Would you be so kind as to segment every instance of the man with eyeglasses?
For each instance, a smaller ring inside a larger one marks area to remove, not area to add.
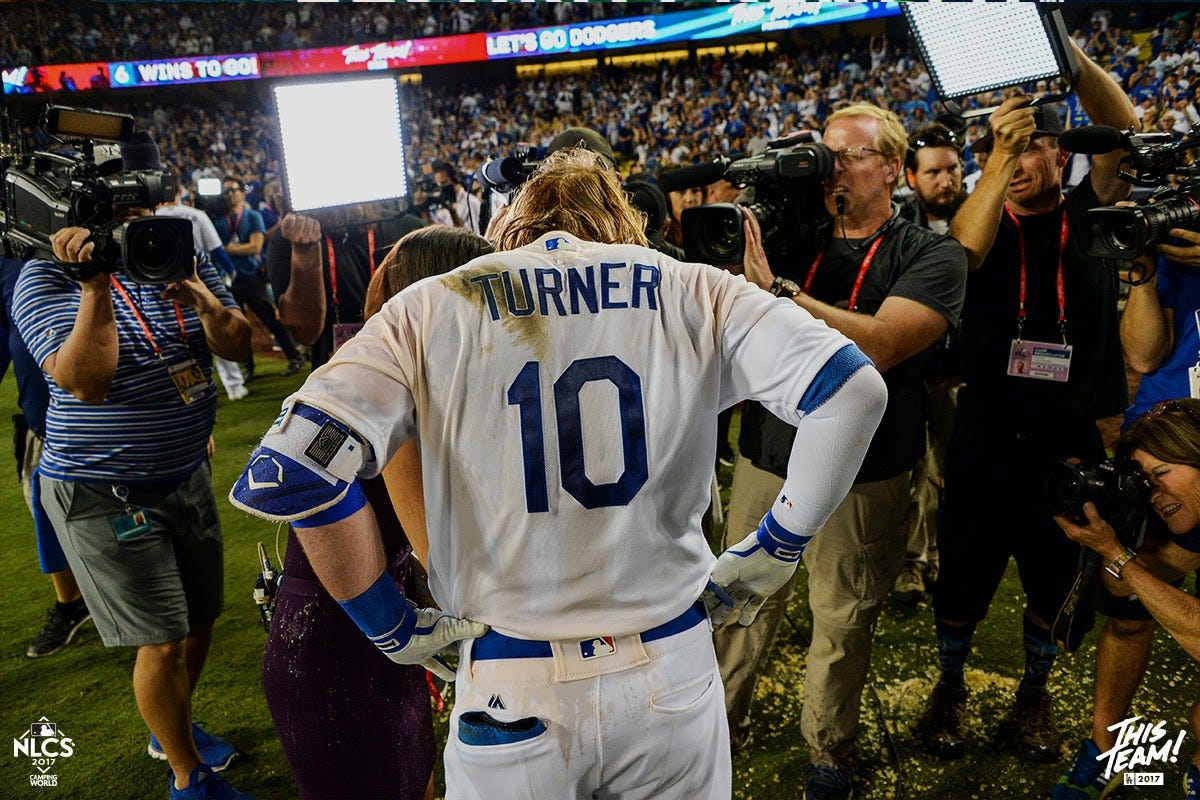
[[[939,341],[928,361],[925,378],[929,399],[926,451],[914,469],[910,500],[906,560],[892,592],[893,599],[908,606],[914,606],[925,599],[927,587],[936,581],[938,566],[935,520],[946,448],[953,423],[954,403],[959,383],[954,330],[949,330]],[[956,133],[941,123],[930,123],[911,134],[905,164],[905,179],[913,193],[901,204],[900,215],[917,225],[947,235],[951,218],[966,198],[963,177],[963,159],[960,141]]]
[[[1031,106],[1029,97],[1017,95],[1004,101],[989,119],[994,144],[983,175],[954,218],[950,233],[964,245],[971,268],[960,339],[964,380],[949,448],[939,530],[940,575],[933,595],[940,676],[921,725],[927,749],[945,758],[961,757],[967,748],[962,719],[968,692],[963,673],[976,626],[984,619],[1010,559],[1015,557],[1026,596],[1023,629],[1025,667],[1010,717],[1020,755],[1035,762],[1057,762],[1061,739],[1046,686],[1061,642],[1074,646],[1091,625],[1091,603],[1080,603],[1072,617],[1071,636],[1053,636],[1051,629],[1075,581],[1080,550],[1046,514],[1036,511],[1040,475],[1047,461],[1076,457],[1095,461],[1106,454],[1095,420],[1118,413],[1126,406],[1125,372],[1118,337],[1115,272],[1083,252],[1084,214],[1088,209],[1126,198],[1131,187],[1116,176],[1122,152],[1094,156],[1091,173],[1064,197],[1062,175],[1069,153],[1057,145],[1062,124],[1053,106]],[[1136,123],[1130,98],[1076,46],[1081,75],[1076,86],[1079,101],[1094,123],[1128,129]]]
[[[265,237],[265,227],[261,214],[245,202],[246,188],[241,178],[227,175],[223,180],[223,192],[227,205],[227,212],[215,219],[215,226],[235,269],[231,291],[238,303],[250,309],[264,324],[283,350],[288,360],[284,375],[293,375],[303,368],[303,359],[294,339],[278,319],[276,309],[268,293],[266,279],[261,270],[261,258]],[[252,355],[247,368],[247,378],[253,377],[254,365]]]
[[[747,222],[746,278],[795,303],[853,340],[875,363],[888,385],[888,408],[849,493],[805,553],[813,625],[801,726],[813,761],[805,796],[811,800],[849,799],[858,754],[859,706],[869,667],[874,624],[904,562],[910,472],[924,449],[924,386],[916,358],[957,322],[966,280],[966,259],[958,243],[901,219],[890,199],[903,167],[908,138],[897,115],[873,105],[855,104],[830,115],[822,140],[835,154],[834,173],[823,182],[823,200],[829,219],[816,241],[800,243],[810,255],[796,263],[776,265],[797,278],[777,276],[762,252],[758,224],[751,216]],[[744,411],[726,530],[729,545],[757,524],[783,484],[783,462],[796,432],[762,407],[748,403]],[[743,745],[749,734],[749,709],[757,677],[792,595],[791,583],[772,597],[752,626],[719,629],[716,639],[734,746]]]

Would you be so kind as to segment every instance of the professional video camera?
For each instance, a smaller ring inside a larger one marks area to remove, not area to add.
[[[1122,159],[1118,174],[1123,179],[1140,187],[1160,187],[1145,201],[1133,206],[1096,208],[1088,211],[1085,217],[1085,242],[1088,255],[1098,258],[1129,260],[1139,256],[1152,246],[1168,240],[1171,228],[1200,229],[1200,167],[1189,163],[1189,152],[1200,145],[1200,133],[1195,130],[1176,142],[1168,133],[1138,134],[1120,131],[1109,126],[1083,126],[1063,133],[1060,137],[1060,145],[1068,151],[1094,154],[1111,152],[1118,149],[1129,149],[1129,155]],[[1186,179],[1178,186],[1167,185],[1171,175]]]
[[[42,151],[5,157],[3,214],[0,229],[9,253],[22,260],[34,257],[53,258],[50,236],[63,227],[76,226],[90,228],[95,246],[91,263],[60,265],[72,280],[85,280],[103,272],[123,271],[133,282],[150,284],[169,283],[185,279],[193,273],[194,250],[190,220],[147,216],[122,223],[119,209],[133,207],[152,209],[176,195],[176,180],[166,171],[157,168],[121,171],[122,163],[111,146],[101,151],[110,157],[97,163],[95,140],[126,143],[133,138],[132,116],[60,106],[47,106],[43,122],[43,130],[58,141],[79,147],[75,155],[64,155]]]
[[[456,198],[456,194],[453,184],[439,185],[431,175],[421,176],[414,185],[414,193],[418,191],[424,194],[425,198],[422,202],[414,203],[413,209],[419,212],[429,213],[438,208],[453,208]]]
[[[528,144],[518,147],[511,156],[500,159],[490,159],[481,164],[476,174],[481,183],[489,190],[504,194],[510,193],[526,182],[541,162],[536,157],[536,149]]]
[[[822,199],[821,180],[833,174],[834,158],[830,148],[814,141],[811,133],[803,132],[769,142],[767,150],[760,154],[727,162],[717,175],[706,174],[703,186],[721,178],[740,188],[753,187],[753,200],[741,204],[752,211],[761,226],[764,248],[769,257],[787,257],[795,243],[813,239],[810,235],[827,216]],[[739,204],[720,203],[695,206],[683,210],[680,222],[688,260],[720,266],[730,266],[742,263],[745,246],[742,222],[744,215]],[[664,174],[664,191],[690,187],[678,184],[680,179],[667,181]],[[714,165],[701,165],[711,171]]]
[[[1050,515],[1064,515],[1081,524],[1088,523],[1082,508],[1085,502],[1093,502],[1099,515],[1113,526],[1122,542],[1130,545],[1149,509],[1150,481],[1135,460],[1125,457],[1116,457],[1093,463],[1052,462],[1045,472],[1038,509]]]

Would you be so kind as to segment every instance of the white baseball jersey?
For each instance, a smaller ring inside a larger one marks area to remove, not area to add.
[[[377,472],[407,438],[419,437],[430,548],[430,587],[440,606],[451,614],[487,623],[504,634],[533,639],[576,639],[600,631],[620,635],[642,631],[672,619],[693,603],[704,589],[714,558],[700,530],[715,456],[717,412],[743,399],[757,399],[790,423],[800,424],[800,400],[817,372],[850,341],[801,309],[721,269],[679,262],[646,247],[594,244],[556,231],[521,249],[483,256],[448,274],[420,282],[400,293],[290,399],[320,408],[360,433],[375,451],[366,471]]]

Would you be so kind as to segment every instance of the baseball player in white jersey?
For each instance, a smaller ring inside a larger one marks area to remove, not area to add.
[[[288,400],[230,495],[235,504],[267,519],[291,521],[319,577],[365,633],[393,660],[444,670],[435,654],[462,641],[446,762],[447,798],[728,798],[732,792],[728,730],[709,624],[737,612],[747,625],[763,601],[791,575],[806,543],[847,493],[887,401],[882,379],[857,346],[794,305],[716,267],[681,263],[645,247],[641,218],[621,191],[618,176],[584,149],[571,149],[550,156],[518,194],[492,234],[499,251],[401,292]],[[748,397],[761,401],[798,428],[788,482],[758,530],[715,560],[701,532],[720,410]],[[411,608],[386,576],[377,527],[356,478],[376,474],[404,441],[420,440],[430,554],[430,587],[442,610]]]

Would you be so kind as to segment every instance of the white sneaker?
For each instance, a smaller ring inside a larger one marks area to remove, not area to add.
[[[227,394],[230,401],[236,401],[247,397],[249,393],[248,389],[243,385],[236,386],[230,387],[227,390]]]

